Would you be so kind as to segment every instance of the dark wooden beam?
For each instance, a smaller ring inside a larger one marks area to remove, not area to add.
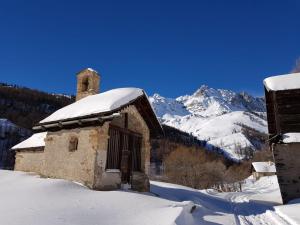
[[[124,113],[124,126],[127,130],[128,128],[128,113]]]
[[[136,132],[128,129],[124,128],[111,124],[110,125],[109,124],[110,128],[121,131],[124,133],[132,134],[139,137],[142,137],[142,134]]]
[[[276,96],[276,92],[273,91],[272,93],[273,103],[274,118],[275,120],[276,134],[281,134],[280,118],[279,117],[278,112],[278,108]]]

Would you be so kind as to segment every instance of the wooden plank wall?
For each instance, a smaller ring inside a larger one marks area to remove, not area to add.
[[[274,92],[265,90],[266,100],[267,114],[268,122],[268,126],[270,138],[277,134],[280,134],[292,132],[300,132],[300,88],[295,90],[287,90]]]
[[[273,144],[272,147],[277,173],[278,181],[283,201],[284,204],[291,200],[296,198],[300,198],[300,162],[299,164],[300,156],[300,143],[293,143],[289,144]]]

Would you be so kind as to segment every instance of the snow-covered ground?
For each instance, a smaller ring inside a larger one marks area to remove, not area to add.
[[[176,221],[185,210],[190,210],[189,202],[177,202],[157,197],[155,195],[147,193],[143,194],[125,191],[116,191],[104,192],[91,190],[79,184],[68,181],[57,179],[48,179],[40,178],[34,175],[19,172],[0,170],[0,224],[7,225],[109,225],[167,225],[176,224]]]
[[[300,223],[300,199],[296,199],[292,201],[291,201],[289,205],[281,206],[276,206],[275,209],[276,213],[279,215],[291,224],[294,225],[299,225]]]
[[[206,224],[210,225],[219,224],[283,224],[300,224],[300,219],[297,213],[300,209],[300,200],[285,206],[275,206],[281,202],[276,177],[263,178],[256,182],[248,178],[242,192],[230,193],[219,193],[212,190],[197,190],[183,186],[159,182],[151,182],[151,193],[139,193],[123,190],[104,192],[91,190],[79,184],[64,180],[40,178],[36,175],[20,172],[0,170],[0,224],[11,225],[19,225],[23,224],[34,225],[139,225],[195,225]]]

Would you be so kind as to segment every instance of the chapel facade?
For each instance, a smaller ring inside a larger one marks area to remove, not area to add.
[[[149,181],[148,176],[150,164],[150,137],[158,136],[163,133],[162,129],[144,91],[138,88],[119,88],[98,94],[100,82],[100,75],[92,69],[85,69],[77,74],[77,89],[76,102],[59,110],[43,120],[33,128],[37,133],[30,138],[12,148],[16,153],[15,170],[34,172],[46,177],[65,179],[80,182],[93,189],[100,190],[113,190],[118,189],[124,184],[129,185],[133,190],[142,191],[149,191]]]

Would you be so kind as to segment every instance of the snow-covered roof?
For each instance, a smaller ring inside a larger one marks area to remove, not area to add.
[[[296,89],[300,89],[300,73],[293,73],[291,74],[290,74],[275,76],[267,78],[264,80],[264,84],[268,91],[269,90],[274,91],[287,90]]]
[[[272,162],[253,162],[252,165],[254,168],[256,172],[264,172],[275,173],[276,171],[275,164]]]
[[[40,122],[40,124],[48,123],[72,119],[80,117],[89,116],[112,111],[117,109],[133,101],[144,94],[144,90],[137,88],[120,88],[116,89],[113,89],[99,94],[88,96],[76,102],[58,110]]]
[[[282,139],[283,143],[295,143],[300,142],[300,133],[285,133],[284,135],[283,133]]]
[[[16,145],[11,148],[13,150],[21,149],[34,148],[39,147],[43,147],[45,146],[45,142],[44,139],[46,138],[47,132],[41,132],[43,133],[38,133],[34,134],[30,137],[27,139]]]

